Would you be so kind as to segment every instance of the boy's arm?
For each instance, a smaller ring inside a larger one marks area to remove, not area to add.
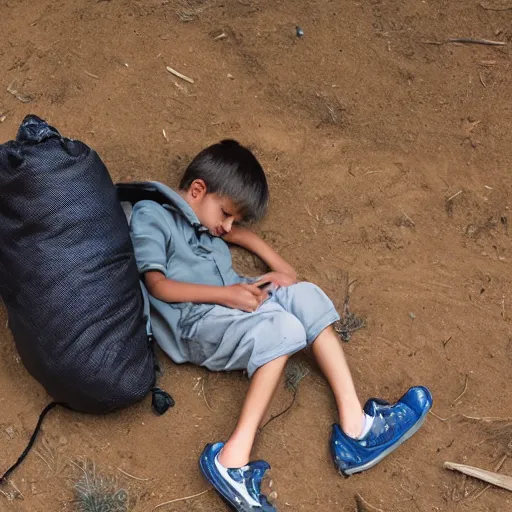
[[[267,294],[263,291],[259,289],[253,284],[238,284],[230,286],[216,286],[196,284],[183,282],[167,279],[164,274],[158,271],[148,271],[144,274],[145,280],[145,284],[150,294],[156,298],[165,302],[174,303],[184,302],[217,304],[249,312],[255,311],[262,301],[266,298]]]
[[[264,261],[273,272],[287,275],[295,283],[297,275],[293,267],[280,256],[271,246],[255,233],[246,228],[238,226],[233,226],[230,232],[222,238],[226,241],[242,247],[257,255],[260,259]]]

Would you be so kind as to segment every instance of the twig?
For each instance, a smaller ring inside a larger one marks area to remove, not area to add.
[[[215,41],[222,39],[227,38],[227,34],[224,32],[223,32],[212,39]]]
[[[415,226],[415,224],[413,220],[407,215],[403,209],[401,209],[402,212],[406,219],[414,226]]]
[[[471,420],[477,421],[481,421],[486,423],[495,422],[501,421],[506,422],[512,421],[512,417],[478,417],[470,416],[462,414],[461,416],[466,419]]]
[[[170,504],[195,498],[205,494],[211,491],[211,488],[198,493],[193,495],[192,495],[184,497],[171,500],[160,504],[156,506],[155,506],[153,510],[155,510],[164,506]]]
[[[464,38],[453,38],[455,39],[450,39],[443,41],[422,41],[423,44],[436,45],[440,45],[453,43],[472,44],[477,44],[493,46],[503,46],[507,44],[506,42],[488,40],[484,39]]]
[[[191,84],[194,84],[194,80],[186,76],[174,69],[169,66],[167,66],[166,69],[168,72],[176,76],[181,79],[186,81]]]
[[[374,506],[369,503],[358,493],[355,495],[356,503],[356,508],[357,512],[366,512],[367,510],[370,512],[383,512],[383,510]]]
[[[86,70],[84,70],[84,72],[86,75],[95,79],[100,79],[100,77],[94,74],[89,72]]]
[[[491,484],[487,484],[481,489],[472,496],[470,496],[463,502],[472,502],[476,500],[483,494],[491,487]],[[507,459],[507,454],[504,454],[494,469],[495,472],[499,472]]]
[[[510,7],[497,8],[488,6],[481,3],[478,5],[485,10],[496,11],[502,12],[505,11],[512,10],[512,6]]]
[[[48,466],[51,471],[53,471],[52,467],[51,466],[45,458],[39,451],[40,450],[35,450],[35,454],[40,457],[43,462]]]
[[[454,417],[458,415],[457,413],[451,415],[446,418],[443,418],[434,413],[431,409],[430,411],[428,412],[434,416],[434,417],[443,422],[445,422]]]
[[[477,44],[493,46],[503,46],[507,44],[506,42],[496,41],[484,39],[472,38],[456,38],[447,40],[448,43],[454,43],[473,44]]]
[[[449,462],[448,461],[444,463],[444,468],[460,472],[467,475],[507,490],[512,491],[512,476],[502,475],[495,472],[485,470],[475,467]]]
[[[450,361],[450,359],[447,354],[446,351],[446,347],[448,343],[449,343],[452,338],[452,336],[450,336],[447,340],[443,341],[442,342],[443,347],[446,359],[449,361]]]
[[[215,412],[210,405],[207,399],[205,389],[205,382],[206,378],[202,379],[202,393],[205,403],[207,407],[211,412]]]
[[[367,172],[362,176],[366,176],[372,174],[380,173],[382,171],[369,171]]]
[[[467,373],[466,375],[465,382],[463,391],[460,394],[452,403],[451,405],[453,406],[454,405],[462,398],[466,391],[468,386],[469,377]]]
[[[142,481],[148,481],[151,479],[149,478],[143,478],[137,477],[128,473],[119,467],[116,469],[126,476],[135,480]]]
[[[83,468],[78,464],[74,461],[70,459],[69,458],[69,462],[75,466],[83,472],[87,479],[87,473],[84,468]]]
[[[480,81],[484,88],[487,88],[487,86],[483,79],[482,74],[483,73],[479,73],[479,75]]]
[[[12,479],[9,480],[9,481],[12,486],[21,498],[24,499],[24,495],[23,494],[16,485]]]
[[[459,195],[464,191],[462,190],[460,190],[445,201],[448,203],[449,202]]]

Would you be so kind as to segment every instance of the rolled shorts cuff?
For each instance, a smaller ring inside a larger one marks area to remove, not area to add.
[[[257,361],[250,359],[247,366],[247,370],[249,378],[252,377],[256,370],[268,363],[283,356],[290,356],[302,350],[307,347],[307,343],[303,340],[294,344],[287,344],[280,347],[274,352],[272,352]]]
[[[316,321],[313,325],[309,327],[306,333],[307,337],[307,346],[311,345],[321,333],[325,329],[340,319],[338,312],[334,309],[329,310],[326,314]]]

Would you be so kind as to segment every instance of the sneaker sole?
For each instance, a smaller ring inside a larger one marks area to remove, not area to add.
[[[342,470],[336,467],[342,476],[347,477],[370,469],[380,462],[416,433],[421,427],[423,425],[430,410],[430,408],[423,413],[423,414],[413,426],[395,443],[382,452],[379,456],[365,464],[346,470]]]

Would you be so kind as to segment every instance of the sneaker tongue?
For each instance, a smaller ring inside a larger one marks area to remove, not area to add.
[[[379,399],[371,399],[366,402],[366,403],[363,410],[367,415],[375,417],[377,414],[379,409],[383,407],[383,406],[387,406],[391,405],[387,402],[383,400]]]
[[[264,473],[271,468],[270,464],[263,460],[257,460],[248,463],[247,467],[251,468],[253,471],[257,470],[262,472],[262,475]]]

